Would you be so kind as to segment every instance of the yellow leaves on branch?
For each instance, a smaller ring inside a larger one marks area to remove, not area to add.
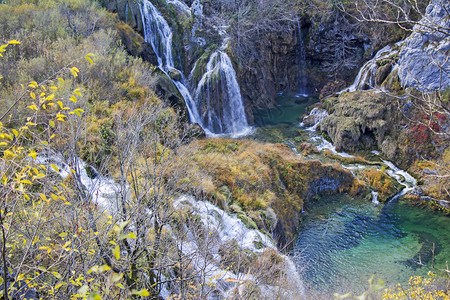
[[[20,42],[16,40],[12,40],[10,41],[6,44],[0,46],[0,57],[3,57],[2,53],[6,51],[6,48],[10,45],[16,44],[20,44]]]
[[[93,56],[94,58],[94,54],[90,53],[88,53],[85,58],[88,62],[92,64],[94,63],[92,59]]]
[[[73,77],[77,77],[79,72],[80,72],[78,68],[74,67],[73,67],[69,69],[71,74],[72,74]]]

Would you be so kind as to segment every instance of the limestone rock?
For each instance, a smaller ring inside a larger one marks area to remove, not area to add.
[[[414,87],[423,90],[444,90],[450,86],[450,65],[448,61],[448,54],[450,50],[450,20],[448,17],[448,12],[450,8],[449,2],[444,0],[434,0],[427,8],[425,18],[421,19],[420,24],[414,26],[414,32],[406,39],[399,56],[399,77],[401,82],[404,87]]]

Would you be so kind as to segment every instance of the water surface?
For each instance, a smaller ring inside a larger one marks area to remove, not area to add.
[[[310,289],[330,295],[336,292],[344,293],[349,292],[360,293],[369,287],[367,281],[373,274],[378,279],[385,281],[387,287],[399,283],[405,284],[412,275],[426,275],[429,269],[418,264],[420,255],[420,261],[431,266],[433,245],[435,249],[435,267],[445,268],[445,262],[450,260],[450,218],[444,216],[433,211],[412,206],[402,201],[396,200],[385,205],[376,206],[371,202],[360,199],[353,199],[347,196],[325,197],[314,203],[310,203],[306,208],[293,254],[297,265],[302,271],[303,279]]]

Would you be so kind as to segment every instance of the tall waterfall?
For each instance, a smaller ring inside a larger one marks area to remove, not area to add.
[[[304,45],[303,36],[300,21],[298,21],[298,30],[299,48],[297,51],[297,62],[299,77],[298,84],[298,88],[299,96],[307,97],[307,88],[306,65],[306,53]]]
[[[204,127],[212,133],[221,133],[235,135],[242,135],[248,133],[249,129],[246,117],[239,86],[236,77],[230,58],[225,52],[219,51],[215,51],[210,57],[206,67],[206,71],[203,75],[198,84],[194,94],[195,102],[201,110],[200,120]],[[211,103],[213,98],[217,103]]]
[[[232,66],[231,61],[227,54],[217,50],[211,57],[204,74],[197,87],[192,92],[188,88],[183,73],[175,68],[172,51],[172,46],[173,32],[165,19],[153,4],[147,0],[143,0],[140,7],[143,21],[144,33],[146,42],[150,43],[157,57],[160,69],[167,73],[176,70],[181,74],[181,81],[172,80],[184,98],[189,114],[191,122],[199,124],[205,131],[208,136],[212,136],[224,134],[233,136],[237,136],[245,134],[249,132],[249,128],[246,117],[239,86],[236,78],[236,74]],[[195,97],[190,93],[194,92]]]

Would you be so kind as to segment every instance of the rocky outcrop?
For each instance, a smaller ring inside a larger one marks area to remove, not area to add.
[[[439,90],[444,90],[450,86],[450,65],[448,61],[448,57],[450,49],[450,20],[447,15],[450,10],[450,4],[444,0],[435,0],[427,7],[426,14],[419,24],[414,26],[413,33],[405,40],[399,55],[399,77],[403,87],[414,87],[418,89],[426,91]]]
[[[391,97],[384,93],[373,91],[368,92],[360,91],[355,92],[343,93],[337,98],[326,98],[325,103],[331,114],[322,121],[320,125],[321,130],[327,132],[338,150],[353,151],[364,149],[381,148],[386,136],[391,132],[394,125],[398,123],[401,113],[396,106],[396,101]]]
[[[424,18],[413,28],[413,32],[409,37],[402,41],[396,43],[394,47],[387,46],[381,50],[361,68],[354,82],[349,88],[344,90],[350,91],[375,89],[380,87],[388,91],[396,91],[407,88],[413,88],[427,92],[447,89],[450,85],[450,65],[448,61],[448,54],[450,50],[450,21],[448,18],[448,12],[450,8],[450,4],[446,4],[443,0],[434,0],[427,8]]]
[[[142,32],[143,28],[142,23],[142,18],[139,7],[138,1],[130,0],[104,0],[104,4],[107,9],[112,12],[117,13],[120,19],[124,21],[128,24],[138,32]]]

